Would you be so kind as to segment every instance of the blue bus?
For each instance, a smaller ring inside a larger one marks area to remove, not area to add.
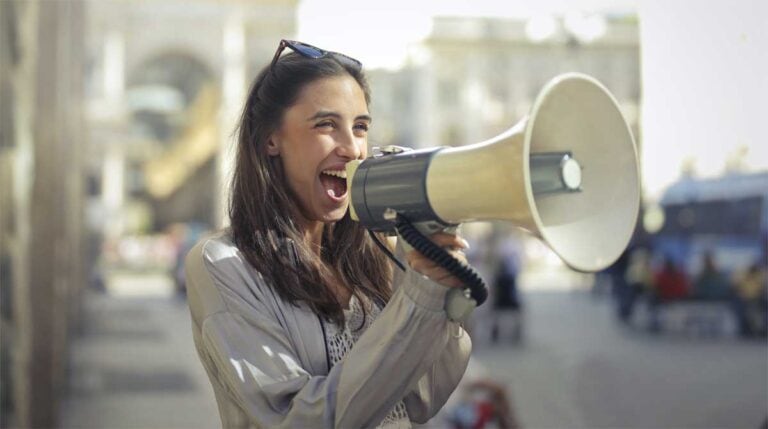
[[[670,257],[692,278],[700,272],[704,254],[708,252],[714,256],[718,267],[726,276],[745,269],[756,262],[765,264],[768,250],[768,172],[747,174],[733,173],[710,179],[683,178],[669,187],[660,200],[664,220],[662,228],[649,238],[656,258]]]

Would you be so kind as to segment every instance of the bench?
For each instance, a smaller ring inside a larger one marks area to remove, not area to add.
[[[646,313],[640,316],[646,320],[641,321],[641,326],[645,326],[649,331],[656,332],[665,331],[705,336],[714,336],[735,333],[737,324],[732,307],[732,302],[729,298],[715,299],[704,299],[692,297],[670,300],[655,300],[646,296],[644,307]]]

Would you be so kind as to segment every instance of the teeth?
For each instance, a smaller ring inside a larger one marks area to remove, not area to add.
[[[345,170],[324,170],[326,171],[322,171],[322,174],[333,176],[344,179],[348,178]]]

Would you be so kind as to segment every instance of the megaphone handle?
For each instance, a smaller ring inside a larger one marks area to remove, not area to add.
[[[438,246],[421,233],[417,229],[408,219],[398,214],[396,224],[396,228],[398,233],[408,244],[428,258],[439,265],[444,268],[463,282],[470,291],[471,298],[475,300],[477,306],[481,305],[487,299],[488,291],[483,280],[475,270],[470,266],[463,263],[444,249]]]

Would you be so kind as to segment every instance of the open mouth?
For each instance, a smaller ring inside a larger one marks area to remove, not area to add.
[[[345,196],[347,192],[346,170],[333,170],[329,169],[321,172],[320,177],[320,181],[327,195],[334,199],[339,199]]]

